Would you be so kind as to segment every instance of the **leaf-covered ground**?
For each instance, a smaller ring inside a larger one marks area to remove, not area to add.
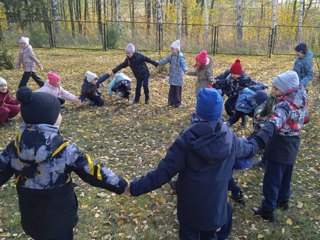
[[[65,137],[72,139],[83,150],[89,153],[95,161],[102,162],[113,170],[129,179],[139,176],[154,168],[182,129],[188,126],[190,114],[194,111],[195,99],[194,92],[195,78],[186,76],[183,92],[183,105],[179,110],[166,107],[168,88],[166,73],[167,68],[157,69],[150,67],[152,74],[150,81],[151,101],[150,105],[140,104],[130,106],[118,99],[109,100],[106,96],[106,86],[101,87],[107,104],[100,108],[89,107],[85,104],[79,107],[70,103],[62,110],[63,122],[61,129]],[[319,178],[320,166],[319,162],[320,137],[319,90],[316,84],[312,84],[309,91],[310,101],[309,109],[312,114],[312,121],[305,126],[302,135],[301,151],[297,160],[292,183],[291,209],[287,212],[277,211],[277,222],[273,225],[258,219],[251,212],[252,207],[260,204],[262,198],[261,194],[263,171],[255,169],[237,172],[236,177],[243,187],[247,201],[247,207],[239,206],[231,201],[234,207],[234,221],[231,239],[320,239],[320,191]],[[75,239],[84,240],[93,239],[177,239],[178,227],[176,216],[176,198],[167,184],[158,190],[137,198],[115,195],[101,189],[94,188],[74,176],[74,180],[79,186],[76,190],[79,201],[79,212],[80,220],[75,230]],[[106,52],[71,50],[43,50],[35,49],[36,53],[47,71],[55,69],[63,78],[62,87],[78,95],[84,74],[88,69],[99,74],[107,72],[124,59],[124,53],[120,51],[110,51]],[[0,239],[28,239],[20,226],[20,216],[14,182],[11,181],[0,188]],[[293,56],[274,56],[270,59],[265,57],[241,57],[244,69],[252,77],[269,84],[275,75],[292,68]],[[1,135],[0,148],[3,149],[14,137],[21,120],[20,116],[0,128]],[[236,56],[223,56],[219,55],[214,57],[216,74],[223,72],[235,60]],[[14,92],[23,72],[15,71],[0,71],[0,75],[8,80],[10,89]],[[239,136],[248,136],[251,131],[250,123],[246,128],[242,128],[237,124],[233,127]],[[193,64],[193,55],[186,54],[190,68]],[[161,57],[158,53],[145,53],[157,60]],[[131,69],[124,69],[125,73],[132,77]],[[36,86],[31,79],[29,86],[36,90]],[[45,72],[39,72],[40,76],[45,77]]]

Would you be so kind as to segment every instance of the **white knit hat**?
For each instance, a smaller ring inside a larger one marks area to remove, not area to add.
[[[98,76],[94,73],[90,71],[87,71],[85,75],[86,76],[86,80],[89,82],[91,82],[97,78]]]
[[[1,77],[0,78],[0,86],[4,86],[3,85],[7,86],[7,81]]]
[[[29,44],[29,38],[27,37],[22,36],[20,39],[20,44],[23,43],[27,44],[28,46]]]
[[[179,52],[180,50],[180,40],[177,40],[173,42],[170,46],[170,47],[178,50]]]
[[[135,46],[131,43],[129,43],[125,49],[125,52],[129,54],[133,54],[136,50],[135,51]]]

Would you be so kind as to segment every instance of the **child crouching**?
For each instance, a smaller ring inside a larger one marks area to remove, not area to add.
[[[132,95],[131,94],[131,80],[128,76],[123,73],[117,73],[113,79],[111,81],[108,86],[108,94],[111,98],[113,92],[115,93],[117,97],[122,98],[128,99],[129,104],[132,104],[134,96]]]

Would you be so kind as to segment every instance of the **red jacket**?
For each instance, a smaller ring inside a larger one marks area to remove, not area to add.
[[[0,93],[0,107],[10,105],[18,105],[21,103],[18,100],[10,95],[9,91],[5,92],[7,93]]]

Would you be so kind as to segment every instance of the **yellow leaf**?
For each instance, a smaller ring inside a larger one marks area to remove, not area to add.
[[[258,239],[263,239],[264,237],[264,235],[262,234],[258,234]]]
[[[291,218],[288,218],[286,222],[288,225],[292,225],[293,223]]]
[[[297,208],[301,209],[301,207],[302,209],[304,204],[302,202],[298,201]]]

